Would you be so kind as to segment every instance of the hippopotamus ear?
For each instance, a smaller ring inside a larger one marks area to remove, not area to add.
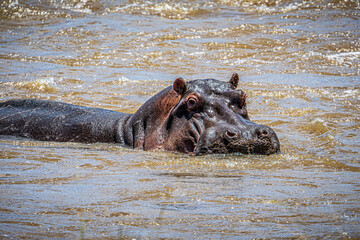
[[[239,77],[237,73],[233,73],[233,74],[230,80],[229,81],[230,84],[233,89],[236,89],[238,85],[239,81]]]
[[[186,92],[187,88],[185,81],[181,78],[180,77],[176,79],[175,80],[173,84],[173,90],[177,93],[181,95],[182,95]]]

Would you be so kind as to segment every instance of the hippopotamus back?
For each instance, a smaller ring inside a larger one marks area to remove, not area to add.
[[[68,141],[89,143],[96,142],[115,142],[122,138],[119,134],[118,126],[130,115],[124,113],[98,108],[93,108],[85,107],[59,102],[35,99],[18,99],[0,103],[0,135],[12,135],[31,138],[39,140],[50,141],[59,141],[64,142]]]

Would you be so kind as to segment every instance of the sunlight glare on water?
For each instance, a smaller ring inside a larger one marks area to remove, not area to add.
[[[267,156],[232,154],[194,157],[186,154],[155,151],[145,152],[117,144],[92,144],[45,142],[0,135],[0,239],[32,238],[91,239],[103,238],[136,239],[240,239],[245,238],[356,239],[360,237],[359,198],[360,114],[360,42],[360,5],[358,0],[238,0],[191,1],[99,0],[5,0],[0,3],[0,101],[18,98],[35,98],[53,100],[84,106],[105,108],[132,114],[149,98],[172,83],[178,76],[185,79],[212,78],[227,81],[233,72],[238,72],[241,77],[239,86],[248,96],[248,111],[252,121],[270,126],[276,131],[281,143],[281,154]]]

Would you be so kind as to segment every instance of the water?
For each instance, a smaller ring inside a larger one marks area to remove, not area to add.
[[[246,239],[254,238],[347,239],[360,239],[359,155],[360,151],[360,79],[359,75],[360,49],[360,6],[358,0],[315,0],[173,1],[29,0],[4,0],[0,4],[0,101],[28,97],[55,100],[85,106],[105,108],[129,113],[133,112],[155,93],[171,84],[174,79],[180,76],[187,80],[199,78],[215,78],[227,81],[234,71],[241,75],[240,88],[247,93],[249,117],[255,122],[268,125],[275,129],[282,144],[282,154],[269,156],[213,155],[194,157],[183,154],[153,151],[149,152],[136,151],[121,145],[42,142],[6,136],[0,136],[0,239],[40,238],[71,239],[77,238],[162,239]]]

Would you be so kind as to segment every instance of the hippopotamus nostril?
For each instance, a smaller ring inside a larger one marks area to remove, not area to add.
[[[255,131],[255,136],[259,138],[267,136],[270,134],[268,129],[264,127],[259,127],[261,128],[256,128]]]
[[[259,128],[256,128],[255,131],[255,135],[256,137],[260,137],[262,134]]]

